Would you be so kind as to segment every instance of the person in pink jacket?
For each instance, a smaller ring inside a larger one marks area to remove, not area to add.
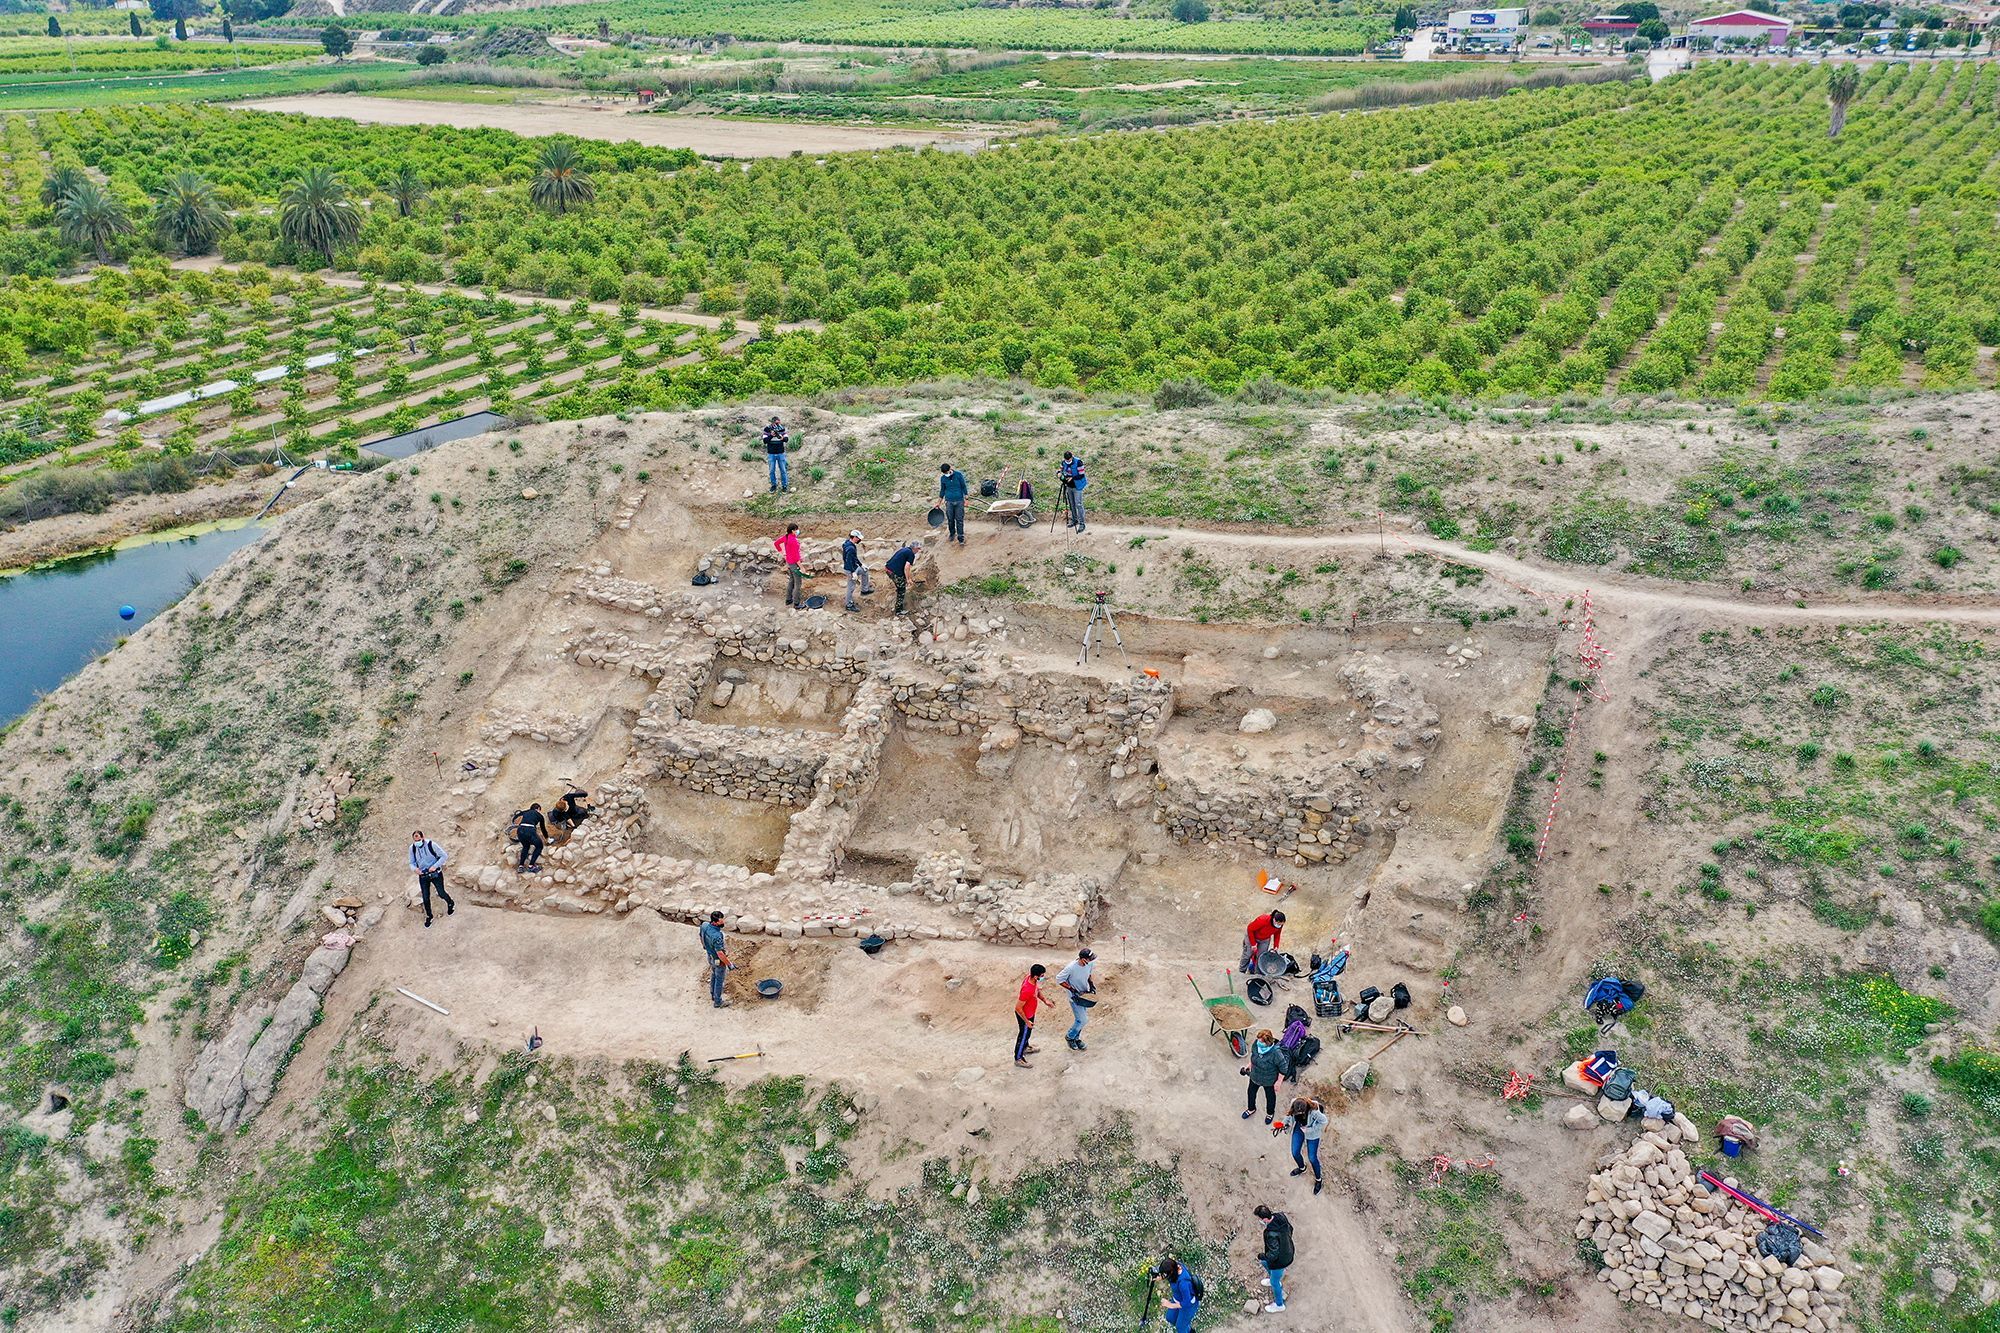
[[[786,606],[804,610],[805,603],[802,591],[801,552],[798,522],[788,523],[784,536],[774,540],[773,546],[780,552],[785,564],[788,578]]]

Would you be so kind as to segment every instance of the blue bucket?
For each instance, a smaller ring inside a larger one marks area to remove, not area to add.
[[[1737,1139],[1725,1136],[1721,1140],[1721,1147],[1722,1155],[1727,1158],[1736,1158],[1740,1156],[1741,1144]]]

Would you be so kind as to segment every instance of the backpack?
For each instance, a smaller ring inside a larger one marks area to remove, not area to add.
[[[1292,1054],[1292,1063],[1294,1071],[1301,1070],[1309,1066],[1316,1060],[1321,1048],[1321,1040],[1314,1036],[1306,1035]]]
[[[1193,1297],[1198,1304],[1205,1300],[1206,1294],[1205,1284],[1199,1275],[1190,1269],[1184,1269],[1190,1281],[1190,1286]]]
[[[1293,1024],[1303,1022],[1309,1022],[1309,1015],[1304,1008],[1296,1004],[1288,1004],[1285,1012],[1284,1031],[1289,1032]]]
[[[1392,988],[1390,993],[1393,999],[1395,1008],[1400,1009],[1409,1007],[1411,1003],[1411,994],[1408,988],[1404,983],[1398,982]]]
[[[527,811],[519,810],[512,815],[506,831],[506,838],[509,843],[519,843],[521,824]]]

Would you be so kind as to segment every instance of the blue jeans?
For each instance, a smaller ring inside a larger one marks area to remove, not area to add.
[[[1302,1129],[1293,1127],[1290,1149],[1296,1166],[1304,1167],[1309,1159],[1313,1176],[1317,1181],[1322,1175],[1319,1153],[1320,1139],[1306,1139]]]
[[[1272,1303],[1282,1306],[1286,1303],[1283,1290],[1283,1268],[1274,1269],[1264,1265],[1266,1271],[1271,1280],[1271,1286],[1273,1298]]]
[[[1079,1039],[1088,1015],[1088,1009],[1075,999],[1070,999],[1070,1006],[1074,1020],[1066,1035],[1066,1040],[1075,1041]]]
[[[789,488],[789,472],[787,455],[783,454],[767,454],[769,483],[772,488]]]
[[[1086,528],[1083,492],[1073,487],[1069,491],[1069,521],[1079,533]]]
[[[712,1002],[718,1007],[722,1006],[726,970],[726,966],[721,962],[711,959],[710,967],[711,971],[710,987]]]

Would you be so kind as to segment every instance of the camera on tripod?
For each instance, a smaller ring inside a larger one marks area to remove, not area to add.
[[[1096,603],[1101,604],[1105,603],[1110,594],[1109,590],[1100,590],[1093,590],[1093,597]]]

